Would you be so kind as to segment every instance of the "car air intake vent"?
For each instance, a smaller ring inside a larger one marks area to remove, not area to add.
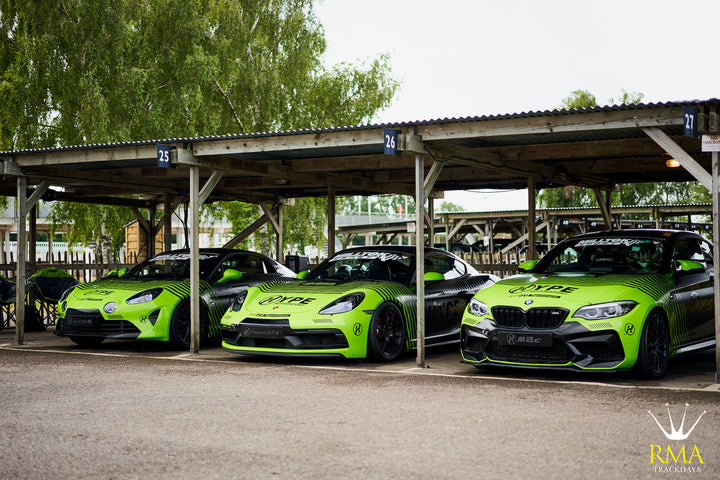
[[[499,326],[510,328],[518,328],[527,327],[533,329],[550,329],[559,327],[564,321],[568,314],[568,310],[561,308],[532,308],[526,311],[516,307],[499,306],[492,308],[492,313],[496,323]]]

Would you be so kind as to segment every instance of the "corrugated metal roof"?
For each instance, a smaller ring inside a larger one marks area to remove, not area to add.
[[[575,109],[561,109],[490,115],[432,119],[428,120],[349,126],[340,126],[260,132],[188,137],[170,137],[158,139],[73,145],[67,146],[22,149],[10,151],[0,151],[0,155],[7,155],[21,153],[50,152],[134,146],[154,145],[160,143],[190,143],[217,140],[231,140],[247,138],[255,138],[315,134],[384,128],[394,128],[490,121],[527,118],[548,117],[599,112],[643,110],[676,106],[689,106],[701,104],[720,104],[720,99],[713,98],[708,100],[695,100],[667,102],[612,105]],[[569,142],[589,139],[587,132],[570,132],[556,135],[552,141]],[[467,146],[479,147],[505,144],[500,136],[492,139],[480,139],[470,142]],[[544,143],[550,141],[547,135],[540,134],[536,135],[526,135],[521,144]],[[608,130],[595,135],[597,140],[617,138],[627,138],[627,134],[622,135]],[[514,136],[514,144],[519,140]]]

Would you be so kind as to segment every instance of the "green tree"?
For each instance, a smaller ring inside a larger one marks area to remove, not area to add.
[[[595,96],[589,92],[585,90],[576,90],[571,93],[571,95],[562,100],[562,104],[564,108],[568,109],[585,108],[597,106],[597,101]]]
[[[616,205],[646,205],[676,203],[691,203],[697,201],[707,201],[702,188],[698,188],[697,182],[692,182],[689,189],[687,184],[674,182],[652,183],[621,184],[618,191],[612,193],[612,202]],[[566,186],[544,189],[538,196],[540,206],[552,208],[573,207],[593,207],[598,205],[597,200],[592,190],[575,186]],[[575,90],[561,102],[564,108],[590,108],[598,106],[595,96],[586,90]],[[621,90],[621,95],[615,99],[611,98],[608,103],[620,103],[625,104],[640,103],[645,95],[641,93]]]
[[[145,139],[309,128],[367,122],[392,100],[398,83],[390,77],[387,55],[359,65],[341,64],[326,70],[321,61],[326,45],[323,30],[313,12],[313,0],[100,0],[71,2],[59,0],[0,0],[0,146],[1,150]],[[77,224],[111,218],[110,207],[57,207],[56,221]],[[114,243],[123,234],[112,225],[78,229],[77,241],[84,243],[97,239],[98,232],[109,231]],[[230,218],[244,208],[227,206],[224,213]],[[297,200],[296,209],[302,213],[306,200]],[[299,243],[317,243],[317,238],[307,237]],[[292,209],[288,209],[287,224],[292,224]],[[308,203],[318,209],[318,201]]]

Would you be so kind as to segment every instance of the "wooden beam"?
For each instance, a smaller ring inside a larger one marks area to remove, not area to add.
[[[712,190],[712,181],[711,174],[700,165],[664,132],[658,128],[645,128],[642,130],[669,154],[674,158],[680,162],[681,166],[687,170],[690,174],[709,190]]]
[[[572,178],[562,171],[555,168],[532,162],[516,159],[510,161],[493,152],[455,145],[446,144],[438,146],[427,147],[435,156],[442,157],[449,161],[465,165],[479,167],[519,176],[524,178],[531,176],[538,180],[545,182],[573,185],[578,185],[606,189],[610,187],[606,178],[589,175],[586,175],[582,178]]]
[[[216,186],[219,182],[223,175],[223,171],[215,170],[207,181],[200,192],[198,201],[200,207],[204,204],[211,193]]]
[[[256,231],[263,225],[268,222],[269,218],[267,214],[264,215],[247,227],[241,232],[234,237],[224,245],[224,248],[233,248]]]

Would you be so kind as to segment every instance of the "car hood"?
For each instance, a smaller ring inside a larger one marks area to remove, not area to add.
[[[110,301],[123,302],[135,294],[156,288],[162,288],[181,298],[189,296],[189,279],[181,279],[171,280],[167,279],[143,281],[116,279],[108,279],[77,285],[67,299],[69,306],[83,308],[99,307]]]
[[[552,274],[521,274],[501,280],[489,287],[479,291],[476,297],[490,306],[499,305],[516,306],[526,308],[530,305],[538,306],[542,305],[559,306],[570,308],[646,295],[657,301],[673,287],[673,281],[664,275],[654,274],[634,275]]]
[[[334,301],[354,292],[362,292],[386,290],[409,291],[406,287],[397,284],[386,282],[361,281],[340,283],[311,281],[296,282],[261,286],[250,290],[242,310],[248,315],[260,313],[277,313],[290,314],[320,311]]]

